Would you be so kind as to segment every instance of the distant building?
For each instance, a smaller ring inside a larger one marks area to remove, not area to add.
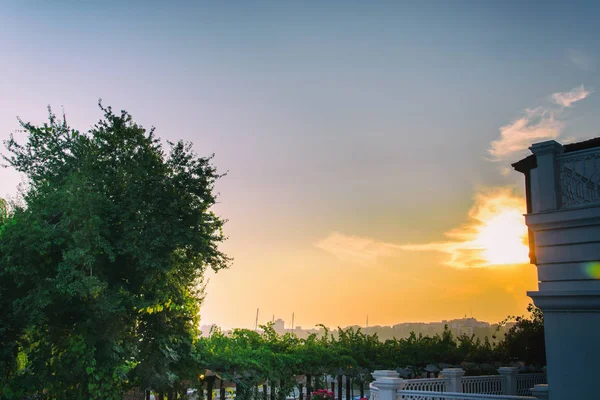
[[[280,319],[278,319],[274,321],[274,323],[273,328],[277,334],[281,335],[285,333],[284,324],[284,320]]]

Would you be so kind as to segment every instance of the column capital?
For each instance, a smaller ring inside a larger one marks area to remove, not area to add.
[[[399,376],[398,372],[394,370],[376,370],[371,374],[376,381],[380,379],[381,378],[398,378]]]
[[[377,380],[373,382],[373,386],[377,388],[378,392],[378,396],[379,400],[396,400],[396,396],[397,390],[403,387],[404,380],[398,377],[398,372],[391,370],[380,370],[372,373],[373,377]]]

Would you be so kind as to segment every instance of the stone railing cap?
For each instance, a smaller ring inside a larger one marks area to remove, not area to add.
[[[454,375],[464,375],[465,373],[465,371],[461,368],[446,368],[441,371],[441,374],[445,376]]]

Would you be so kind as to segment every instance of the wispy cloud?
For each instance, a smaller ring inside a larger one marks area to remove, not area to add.
[[[553,102],[564,107],[570,107],[574,103],[578,101],[582,100],[588,97],[592,93],[585,89],[583,85],[566,92],[553,93],[552,98]]]
[[[580,69],[587,71],[591,70],[593,67],[593,63],[589,55],[579,50],[573,49],[567,49],[567,57],[571,63]]]
[[[315,246],[331,254],[342,261],[360,265],[367,266],[375,264],[379,257],[392,255],[394,250],[398,250],[399,246],[363,237],[347,235],[338,232],[334,232],[317,243]]]
[[[515,195],[510,188],[486,188],[476,193],[474,197],[474,204],[468,214],[468,220],[465,224],[446,233],[447,241],[419,244],[402,245],[400,249],[412,251],[435,251],[448,254],[449,258],[445,261],[446,265],[460,269],[488,267],[495,265],[508,265],[528,263],[528,248],[526,244],[527,230],[522,216],[525,211],[525,200]]]
[[[563,128],[563,123],[556,118],[556,112],[539,106],[538,108],[525,110],[525,115],[510,124],[500,127],[500,138],[491,142],[489,152],[495,160],[504,159],[527,148],[533,143],[557,138],[560,134]]]
[[[524,115],[518,118],[511,123],[500,127],[500,138],[491,142],[489,152],[494,160],[504,160],[528,148],[532,143],[555,139],[560,136],[564,128],[564,124],[559,118],[562,111],[565,107],[570,107],[575,103],[588,97],[592,92],[586,89],[582,85],[567,92],[559,92],[555,93],[550,96],[553,102],[561,107],[539,107],[525,110]]]

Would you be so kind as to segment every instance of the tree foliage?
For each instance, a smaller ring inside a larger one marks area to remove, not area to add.
[[[537,364],[543,366],[546,364],[544,327],[544,319],[542,311],[530,303],[527,309],[530,314],[530,318],[521,317],[511,317],[506,321],[513,320],[517,323],[509,329],[499,347],[499,351],[505,359],[518,360],[528,364]]]
[[[206,267],[217,271],[227,266],[229,260],[217,247],[224,239],[222,229],[224,221],[210,210],[215,203],[214,182],[220,177],[209,157],[200,157],[193,153],[190,143],[170,143],[166,150],[153,133],[136,124],[127,112],[115,113],[99,104],[104,117],[86,133],[71,129],[64,118],[60,120],[49,110],[49,121],[40,127],[20,121],[28,136],[23,144],[12,137],[5,143],[8,153],[4,157],[7,164],[28,177],[28,188],[24,196],[24,206],[16,206],[9,216],[2,212],[0,242],[1,370],[5,397],[17,396],[24,391],[44,391],[48,398],[73,399],[90,398],[105,399],[116,398],[130,384],[151,385],[165,391],[187,375],[187,363],[195,359],[194,352],[198,336],[199,306],[202,299],[202,278]],[[19,368],[19,356],[27,360],[24,368]]]
[[[504,349],[512,343],[513,337],[508,336],[497,344],[488,338],[482,340],[465,334],[455,337],[447,327],[441,335],[427,336],[412,334],[407,338],[380,341],[376,334],[365,334],[360,329],[346,328],[331,332],[322,325],[321,334],[313,334],[303,340],[289,333],[277,336],[271,324],[263,327],[261,332],[238,329],[226,334],[217,329],[208,337],[203,337],[197,342],[198,354],[204,366],[221,377],[236,384],[236,395],[242,399],[261,398],[255,390],[260,385],[268,381],[278,394],[289,394],[296,385],[296,379],[300,376],[313,377],[311,388],[325,387],[323,376],[346,375],[357,385],[371,380],[370,373],[375,370],[404,368],[412,371],[412,377],[423,375],[425,367],[430,364],[460,366],[471,375],[494,374],[499,366],[506,366],[517,359],[524,361],[530,354],[515,347],[515,357],[509,357]],[[541,359],[529,358],[526,362],[542,367]],[[529,325],[533,321],[520,318],[517,326]],[[513,327],[510,331],[520,331]],[[537,310],[534,315],[539,318]]]
[[[216,271],[228,267],[229,259],[217,247],[225,239],[222,230],[225,221],[210,211],[215,203],[214,184],[219,177],[210,157],[200,157],[193,153],[191,145],[180,142],[163,146],[153,133],[136,124],[127,112],[116,113],[100,104],[104,117],[86,133],[77,132],[50,112],[49,121],[41,126],[20,122],[28,136],[23,144],[12,137],[6,142],[5,162],[28,177],[28,187],[20,203],[9,206],[0,200],[0,399],[31,397],[53,399],[119,399],[129,388],[151,389],[174,397],[188,387],[210,385],[213,373],[236,384],[239,399],[256,398],[258,385],[268,383],[281,400],[294,388],[300,376],[312,377],[311,387],[324,386],[323,375],[345,375],[364,385],[373,370],[411,367],[417,375],[427,364],[496,363],[518,360],[544,366],[543,315],[531,305],[532,319],[519,318],[500,343],[464,335],[456,337],[448,329],[433,337],[411,334],[408,338],[380,341],[378,337],[352,328],[331,332],[322,325],[322,333],[301,339],[292,334],[278,335],[270,324],[258,332],[241,329],[226,334],[216,329],[209,338],[199,336],[199,308],[203,298],[203,276],[207,267]]]

